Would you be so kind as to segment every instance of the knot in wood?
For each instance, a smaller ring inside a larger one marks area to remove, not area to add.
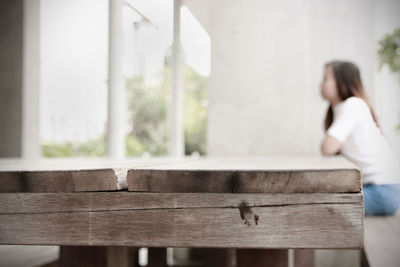
[[[255,226],[256,224],[257,226],[259,221],[259,217],[258,215],[253,213],[252,209],[249,206],[248,202],[242,201],[239,205],[239,210],[241,219],[244,220],[244,225],[245,223],[248,227],[252,225],[252,221],[254,217]]]

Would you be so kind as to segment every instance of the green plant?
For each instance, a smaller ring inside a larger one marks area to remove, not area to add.
[[[398,27],[390,34],[386,34],[379,42],[378,56],[380,64],[379,65],[379,69],[386,65],[397,77],[400,83],[400,27]],[[400,133],[400,121],[395,129]]]
[[[380,70],[383,66],[387,65],[390,70],[394,73],[400,77],[400,27],[394,30],[393,33],[385,35],[379,42],[379,46],[378,53],[380,65],[379,66]]]

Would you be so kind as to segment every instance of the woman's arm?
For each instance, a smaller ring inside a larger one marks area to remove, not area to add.
[[[324,156],[333,155],[337,154],[340,150],[342,146],[342,145],[338,140],[333,137],[329,135],[326,135],[321,145],[321,151]]]

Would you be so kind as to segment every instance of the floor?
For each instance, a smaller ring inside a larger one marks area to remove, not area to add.
[[[58,246],[32,246],[0,245],[0,267],[29,267],[40,266],[54,261],[58,258],[59,248]]]

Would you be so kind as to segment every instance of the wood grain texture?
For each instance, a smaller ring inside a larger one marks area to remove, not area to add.
[[[340,157],[324,158],[270,157],[272,158],[207,158],[198,160],[160,166],[157,165],[130,169],[127,176],[128,190],[142,192],[198,192],[221,193],[304,193],[327,192],[332,193],[361,192],[361,178],[359,170],[353,165]]]
[[[145,247],[174,247],[259,248],[360,248],[363,243],[363,214],[362,197],[358,196],[354,203],[347,198],[344,202],[335,202],[343,194],[335,194],[331,203],[325,202],[328,194],[304,194],[303,199],[310,195],[315,199],[321,196],[321,203],[286,204],[295,201],[295,197],[286,199],[283,194],[270,203],[272,194],[263,199],[261,195],[254,194],[254,199],[236,194],[194,194],[192,199],[189,194],[172,194],[173,201],[160,207],[155,203],[148,204],[143,202],[135,205],[131,201],[132,208],[111,205],[111,203],[96,205],[94,211],[56,211],[36,213],[14,213],[10,211],[0,214],[0,244],[107,245]],[[217,195],[219,199],[206,200],[209,195]],[[243,212],[239,208],[243,202],[247,205]],[[165,203],[165,198],[161,197],[158,201]],[[245,224],[246,217],[250,222]],[[230,200],[233,195],[236,199]],[[220,200],[222,203],[213,203]]]
[[[0,192],[68,192],[91,191],[105,191],[118,190],[117,181],[117,177],[113,169],[100,169],[98,170],[84,170],[70,171],[66,170],[60,171],[8,171],[0,172]]]
[[[115,161],[103,159],[99,160],[42,160],[36,161],[14,160],[0,160],[0,192],[69,192],[92,191],[111,191],[120,189],[120,182],[124,183],[128,182],[129,190],[143,192],[186,192],[235,193],[302,193],[325,192],[333,193],[354,192],[361,192],[361,180],[359,171],[355,166],[340,157],[322,158],[292,157],[279,157],[249,158],[203,158],[199,159],[187,158],[179,158],[143,159]]]
[[[251,207],[274,206],[297,205],[328,204],[362,204],[363,200],[362,194],[338,194],[322,193],[302,194],[298,193],[294,194],[235,194],[223,193],[219,194],[209,193],[147,193],[125,192],[77,192],[75,193],[4,193],[0,194],[0,214],[39,213],[69,212],[127,210],[162,209],[201,208],[226,208],[239,207],[241,202],[246,202]]]
[[[193,160],[189,158],[178,159],[170,158],[140,159],[127,160],[95,159],[81,159],[47,159],[35,160],[13,159],[0,159],[0,192],[69,192],[92,191],[107,191],[118,190],[120,187],[119,181],[126,184],[126,173],[129,168],[151,166],[155,165],[160,166],[167,164],[178,163]],[[122,170],[123,177],[117,177]]]
[[[129,170],[127,178],[128,188],[130,191],[143,192],[161,192],[165,193],[182,192],[237,193],[314,193],[319,192],[336,193],[361,192],[361,180],[359,170],[337,170],[331,171],[327,170],[317,171],[291,170],[285,171],[208,171],[196,170],[192,171],[178,170]]]
[[[391,267],[400,266],[400,251],[399,247],[400,241],[400,212],[397,212],[397,214],[393,216],[376,216],[366,217],[364,221],[365,225],[365,230],[364,265],[373,267],[376,266],[380,266]]]

